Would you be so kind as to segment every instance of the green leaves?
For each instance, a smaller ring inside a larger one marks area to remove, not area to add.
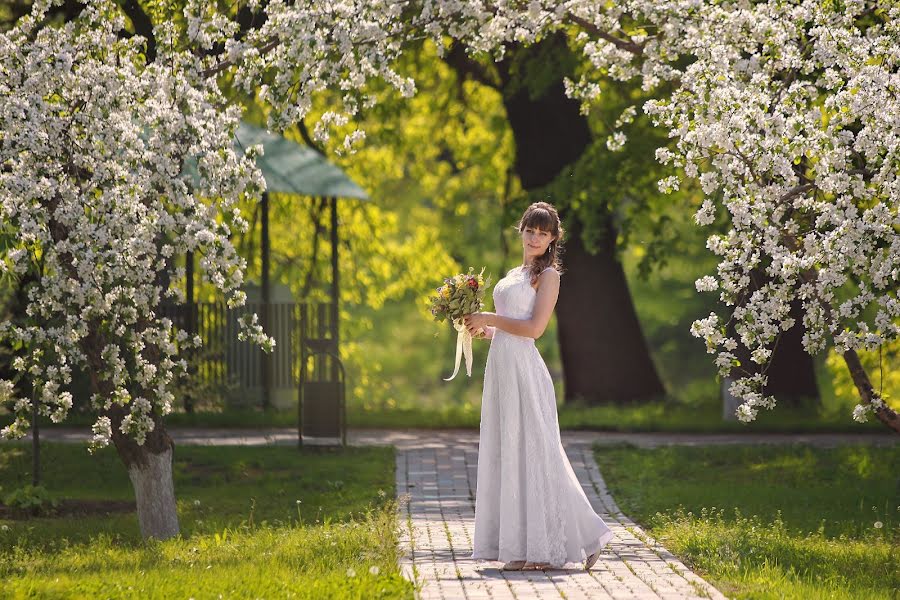
[[[3,503],[7,506],[17,508],[24,510],[35,510],[39,512],[45,511],[51,508],[55,508],[58,504],[57,500],[53,498],[44,486],[36,486],[28,484],[11,492],[3,497]]]

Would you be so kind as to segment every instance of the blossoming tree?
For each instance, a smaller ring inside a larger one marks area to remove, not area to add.
[[[804,346],[811,354],[833,345],[843,356],[861,397],[853,417],[863,421],[869,412],[898,432],[900,420],[874,390],[856,352],[898,337],[900,261],[899,115],[900,9],[891,2],[634,0],[605,4],[590,0],[350,0],[247,3],[236,16],[218,12],[214,4],[190,0],[175,14],[161,14],[147,36],[121,36],[126,21],[112,0],[88,0],[79,18],[60,27],[46,23],[48,0],[42,0],[0,39],[0,226],[11,243],[0,250],[1,268],[19,277],[31,268],[39,275],[28,291],[28,322],[0,325],[20,350],[14,368],[34,386],[32,398],[13,398],[14,382],[0,382],[0,399],[13,403],[18,418],[2,435],[24,435],[33,406],[60,422],[72,403],[67,387],[74,366],[85,366],[92,377],[95,443],[113,442],[132,476],[143,534],[166,538],[178,532],[171,478],[171,444],[160,419],[171,407],[170,381],[184,365],[178,350],[194,342],[155,313],[161,299],[179,293],[169,282],[175,256],[190,250],[202,254],[204,274],[236,305],[244,265],[227,239],[232,229],[246,226],[234,204],[240,194],[258,195],[262,182],[249,154],[241,159],[230,148],[240,113],[216,85],[220,75],[270,104],[273,128],[307,117],[317,91],[342,90],[341,104],[319,118],[314,133],[320,139],[344,129],[347,149],[365,136],[348,125],[355,114],[374,105],[386,82],[406,97],[414,93],[415,84],[393,66],[409,39],[429,35],[441,49],[453,38],[473,52],[502,57],[506,43],[528,44],[563,28],[594,67],[567,88],[589,108],[600,77],[640,80],[647,91],[675,83],[675,93],[642,106],[675,139],[674,150],[660,149],[656,157],[701,182],[706,198],[695,219],[702,226],[723,212],[732,227],[726,236],[710,236],[707,247],[722,257],[717,274],[697,280],[698,290],[717,290],[732,314],[740,341],[727,336],[720,316],[695,321],[692,332],[705,340],[723,376],[738,370],[732,351],[741,343],[751,350],[754,361],[765,365],[780,334],[794,325],[787,308],[795,296],[803,301]],[[738,415],[747,422],[775,401],[764,393],[765,370],[735,380],[730,391],[744,400]],[[273,343],[254,323],[245,323],[245,333],[266,348]],[[762,268],[770,279],[750,292],[750,271]],[[659,182],[663,193],[678,187],[676,175]],[[622,131],[610,147],[625,143]]]
[[[95,446],[113,443],[127,468],[135,490],[140,524],[143,535],[166,539],[179,532],[171,474],[172,443],[161,422],[172,406],[170,383],[186,365],[177,352],[196,342],[155,312],[161,300],[178,294],[168,275],[175,257],[191,250],[202,254],[204,274],[234,305],[243,303],[241,260],[228,240],[231,228],[246,225],[233,206],[239,195],[256,193],[263,184],[249,154],[241,158],[232,151],[232,138],[241,110],[227,105],[214,81],[203,75],[193,54],[173,51],[175,30],[166,24],[158,27],[159,54],[154,62],[145,65],[141,38],[122,38],[123,18],[111,4],[93,1],[75,21],[53,28],[41,24],[48,6],[40,3],[9,32],[0,37],[0,228],[11,242],[0,251],[0,269],[18,278],[30,270],[38,275],[28,289],[27,321],[0,323],[0,334],[12,339],[19,350],[12,366],[31,383],[32,396],[17,398],[13,381],[0,381],[0,400],[13,404],[17,419],[2,431],[4,438],[25,435],[34,407],[57,423],[65,418],[73,402],[69,386],[74,368],[83,367],[91,378],[91,403],[99,417],[93,427]],[[242,331],[268,349],[274,342],[249,320]]]
[[[631,32],[627,39],[602,36],[583,45],[599,70],[619,79],[641,78],[646,89],[671,80],[679,85],[672,97],[648,101],[642,108],[677,141],[675,151],[660,148],[656,157],[699,179],[706,197],[694,220],[708,226],[723,207],[731,227],[726,236],[711,235],[706,246],[722,258],[716,275],[703,277],[696,284],[699,291],[721,290],[720,299],[727,305],[738,305],[731,314],[739,340],[727,337],[722,319],[714,313],[693,323],[692,334],[704,338],[723,377],[740,368],[732,352],[740,343],[750,350],[753,361],[766,366],[781,333],[795,325],[788,313],[792,299],[802,300],[805,349],[812,354],[831,346],[843,356],[861,398],[852,416],[862,422],[870,412],[895,431],[900,431],[900,419],[875,391],[856,353],[898,338],[900,309],[897,294],[900,277],[900,184],[900,128],[896,119],[883,117],[900,110],[900,7],[890,2],[629,2],[594,16],[586,30]],[[743,400],[737,416],[744,421],[754,420],[759,407],[774,408],[775,399],[764,394],[765,368],[759,373],[735,379],[729,391]],[[762,268],[770,280],[751,292],[750,272]],[[571,87],[587,99],[593,91],[589,77]],[[663,193],[678,188],[677,176],[659,182]]]
[[[726,325],[716,313],[694,322],[691,332],[705,340],[723,377],[742,372],[732,350],[742,343],[763,369],[734,380],[729,391],[742,400],[737,417],[751,422],[761,407],[774,408],[775,398],[765,394],[765,369],[781,334],[795,325],[789,311],[792,299],[802,300],[805,349],[813,355],[831,345],[843,356],[861,398],[852,416],[862,422],[870,412],[895,431],[900,431],[900,419],[873,388],[856,352],[898,338],[900,262],[898,162],[900,127],[889,115],[898,114],[898,63],[900,59],[900,7],[891,2],[797,0],[764,2],[679,0],[628,0],[610,5],[589,0],[504,2],[431,0],[383,4],[347,0],[318,10],[306,3],[267,5],[267,23],[230,47],[243,58],[237,79],[249,87],[265,79],[261,95],[273,103],[275,126],[306,115],[312,92],[336,82],[347,91],[341,111],[326,113],[316,131],[325,136],[329,125],[341,125],[375,99],[362,91],[367,79],[378,76],[409,95],[414,85],[390,69],[405,36],[421,31],[444,49],[447,36],[464,42],[469,51],[502,55],[507,42],[530,43],[561,27],[577,31],[573,39],[595,68],[567,86],[569,93],[584,100],[585,109],[599,92],[598,78],[639,79],[647,92],[674,83],[674,94],[645,103],[643,109],[675,139],[675,149],[660,148],[657,159],[700,181],[706,197],[695,218],[699,225],[708,225],[723,208],[731,226],[727,236],[710,235],[707,246],[722,258],[716,274],[696,281],[700,292],[721,289],[720,299],[731,311],[740,340],[726,336]],[[663,194],[678,188],[677,174],[659,182]],[[751,287],[750,272],[762,268],[769,280]],[[624,132],[612,136],[613,148],[625,143]],[[328,28],[320,25],[337,14],[342,20]],[[348,146],[363,136],[355,131],[344,140]],[[303,35],[294,35],[288,24],[302,24]]]

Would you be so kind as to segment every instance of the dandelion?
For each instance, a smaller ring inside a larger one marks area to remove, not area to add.
[[[379,497],[383,498],[386,496],[386,492],[382,489],[379,489],[378,492]]]
[[[347,577],[354,577],[357,575],[356,574],[355,570],[351,567],[347,569],[346,573]]]
[[[379,567],[376,565],[374,565],[369,568],[369,573],[373,575],[378,575],[380,571]]]
[[[193,502],[194,507],[199,507],[201,504],[200,500],[196,499]]]
[[[883,523],[881,521],[877,521],[873,524],[876,529],[880,529],[883,527]]]
[[[9,526],[5,524],[4,523],[1,527],[0,525],[0,531],[6,532],[9,531]]]

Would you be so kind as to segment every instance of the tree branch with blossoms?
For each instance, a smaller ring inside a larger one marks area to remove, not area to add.
[[[697,282],[698,291],[722,290],[720,297],[727,306],[736,304],[739,293],[750,284],[749,271],[762,267],[773,280],[735,309],[741,342],[751,350],[754,361],[765,365],[777,334],[793,326],[787,304],[798,295],[804,307],[804,347],[812,354],[832,345],[844,357],[861,397],[852,417],[861,421],[871,411],[890,428],[900,431],[897,415],[874,391],[855,351],[874,348],[899,336],[897,292],[900,249],[896,236],[898,195],[895,179],[900,132],[878,113],[897,110],[898,7],[883,3],[860,3],[838,14],[826,4],[799,1],[792,3],[721,4],[704,6],[702,12],[681,5],[627,2],[619,7],[634,20],[664,26],[670,31],[692,31],[693,35],[676,40],[658,35],[642,57],[641,75],[655,72],[661,62],[678,71],[679,88],[670,98],[651,100],[643,108],[677,140],[677,152],[663,151],[660,158],[699,180],[707,197],[694,219],[702,226],[713,222],[718,197],[733,227],[726,236],[711,236],[707,246],[722,258],[717,279],[708,275]],[[720,375],[731,373],[737,341],[727,338],[717,315],[693,324],[692,333],[705,339],[710,353],[722,348],[716,360]],[[734,382],[731,392],[745,399],[737,415],[745,421],[753,420],[759,407],[774,408],[774,398],[764,395],[765,377],[759,374]],[[870,306],[875,318],[871,324],[861,318]],[[660,184],[665,190],[678,186],[675,180]],[[833,304],[849,294],[838,310]]]
[[[32,411],[62,422],[72,405],[72,370],[82,368],[89,374],[97,420],[93,427],[95,448],[113,442],[134,483],[142,532],[149,537],[169,537],[179,531],[170,476],[172,443],[161,422],[172,409],[171,385],[187,366],[178,353],[199,343],[157,313],[162,300],[181,294],[176,287],[183,268],[170,276],[172,258],[192,251],[201,255],[201,273],[225,296],[230,306],[241,306],[244,263],[229,241],[232,227],[246,227],[236,208],[239,197],[258,197],[265,185],[253,161],[259,147],[237,156],[232,141],[242,112],[229,104],[213,81],[199,75],[195,55],[174,43],[176,32],[170,23],[156,27],[157,60],[147,62],[141,36],[123,37],[124,20],[119,8],[107,0],[91,0],[74,21],[58,26],[41,26],[50,3],[40,2],[11,30],[0,35],[0,219],[10,242],[0,253],[0,270],[17,279],[40,271],[27,288],[28,304],[24,321],[0,323],[0,334],[19,349],[12,365],[19,381],[27,379],[34,391],[31,398],[17,397],[15,381],[0,381],[0,400],[12,405],[16,419],[0,433],[7,438],[21,437],[29,429]],[[270,351],[274,343],[255,323],[246,322],[240,334]]]

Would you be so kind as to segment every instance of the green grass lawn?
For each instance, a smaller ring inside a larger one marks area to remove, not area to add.
[[[833,449],[819,449],[800,444],[787,446],[675,447],[640,449],[628,446],[595,446],[595,458],[619,507],[691,568],[696,570],[729,597],[762,599],[897,598],[900,577],[900,447],[845,446]]]
[[[233,597],[238,598],[412,598],[413,586],[399,574],[393,448],[298,449],[281,447],[210,447],[178,446],[175,453],[175,483],[182,537],[164,542],[142,542],[134,510],[118,508],[122,512],[23,519],[0,515],[0,598],[36,597],[203,598]],[[44,483],[56,498],[92,503],[134,501],[126,471],[110,448],[90,456],[82,446],[45,444],[43,448]],[[0,444],[0,496],[30,481],[31,458],[28,445]]]

